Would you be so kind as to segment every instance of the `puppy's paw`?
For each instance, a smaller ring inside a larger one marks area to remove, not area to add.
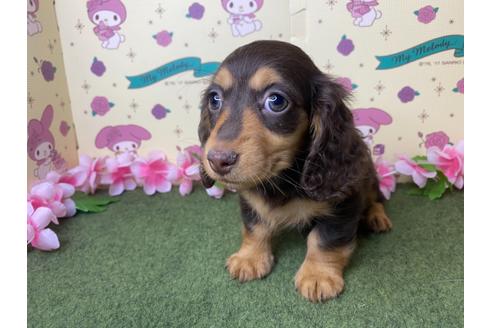
[[[344,285],[344,280],[341,274],[332,271],[322,270],[318,270],[315,265],[308,265],[305,262],[296,275],[295,280],[295,286],[297,291],[305,298],[312,302],[322,302],[336,297],[343,291]]]
[[[244,282],[256,279],[260,279],[269,274],[272,269],[274,261],[273,255],[268,253],[260,254],[243,253],[237,252],[229,257],[226,263],[226,266],[232,278],[237,279],[241,282]]]
[[[378,233],[381,232],[385,232],[391,230],[392,226],[391,220],[389,218],[385,213],[383,205],[379,203],[375,203],[369,211],[366,219],[368,227],[373,231]]]

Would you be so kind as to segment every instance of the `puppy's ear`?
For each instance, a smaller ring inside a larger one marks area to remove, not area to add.
[[[208,106],[208,92],[205,92],[202,96],[200,107],[201,112],[200,121],[198,129],[198,133],[200,142],[203,150],[205,144],[209,137],[211,132],[211,127]],[[215,182],[213,179],[208,176],[203,166],[203,163],[201,163],[200,168],[200,174],[203,185],[207,188],[209,188],[213,186]],[[206,154],[202,155],[206,157]]]
[[[312,97],[310,119],[310,143],[307,157],[304,166],[301,179],[301,183],[308,196],[316,200],[342,200],[351,194],[365,173],[363,168],[368,156],[368,149],[354,126],[352,114],[346,105],[349,95],[345,89],[326,75],[319,75],[312,83]]]

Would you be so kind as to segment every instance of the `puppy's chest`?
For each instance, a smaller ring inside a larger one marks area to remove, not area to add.
[[[278,229],[292,226],[308,224],[312,218],[317,217],[330,215],[331,211],[330,205],[326,202],[319,202],[307,199],[299,198],[294,198],[281,205],[277,205],[270,201],[255,193],[247,191],[241,194],[247,202],[256,212],[259,216],[260,221],[274,229]]]

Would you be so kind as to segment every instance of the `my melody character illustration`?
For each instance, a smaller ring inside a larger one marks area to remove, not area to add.
[[[89,0],[87,3],[88,17],[96,26],[93,30],[94,32],[102,43],[102,47],[106,49],[117,49],[121,43],[125,41],[125,36],[119,33],[120,26],[126,19],[127,15],[125,5],[119,0]]]
[[[106,126],[97,134],[95,142],[96,147],[100,149],[107,148],[115,153],[116,156],[128,153],[135,155],[137,155],[137,149],[141,146],[141,141],[151,139],[151,133],[144,128],[133,124],[128,125]]]
[[[52,106],[47,106],[43,112],[40,120],[34,119],[30,120],[28,124],[28,139],[27,146],[28,156],[37,163],[37,167],[34,172],[34,176],[40,179],[44,179],[46,177],[47,173],[53,170],[59,170],[65,168],[65,160],[59,155],[55,149],[55,140],[53,135],[50,131],[50,126],[53,121],[54,114]]]
[[[392,123],[392,118],[389,114],[382,110],[377,108],[361,108],[352,110],[354,121],[356,128],[360,131],[365,143],[370,147],[372,147],[374,135],[379,131],[381,125],[388,125]],[[378,152],[378,149],[375,149],[375,152]],[[384,147],[381,144],[380,147]]]
[[[32,36],[34,35],[42,32],[42,26],[40,22],[36,19],[36,13],[39,9],[39,0],[27,0],[27,35]]]
[[[221,0],[222,6],[230,15],[227,22],[231,25],[232,35],[236,37],[241,36],[242,37],[259,30],[262,28],[262,22],[256,18],[255,13],[262,8],[264,0]]]
[[[353,24],[360,27],[368,27],[372,26],[374,22],[382,16],[381,11],[377,10],[376,7],[379,3],[374,0],[351,0],[346,6],[348,10],[351,14],[354,19]]]

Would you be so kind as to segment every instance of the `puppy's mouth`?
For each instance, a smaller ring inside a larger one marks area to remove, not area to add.
[[[270,177],[266,174],[271,171],[266,167],[264,171],[252,172],[250,168],[246,174],[240,164],[234,167],[227,173],[220,174],[215,171],[207,160],[201,162],[205,172],[208,177],[213,180],[225,185],[229,188],[238,190],[251,188],[262,183]]]

